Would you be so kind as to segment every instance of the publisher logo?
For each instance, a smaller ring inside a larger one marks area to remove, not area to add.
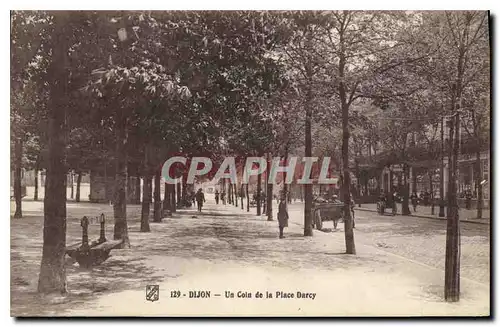
[[[146,288],[146,300],[152,302],[160,300],[159,299],[159,285],[147,285]]]

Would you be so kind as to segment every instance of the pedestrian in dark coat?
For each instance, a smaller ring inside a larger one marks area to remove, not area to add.
[[[412,205],[414,210],[415,213],[417,208],[418,202],[418,197],[416,192],[413,192],[410,198],[411,200]]]
[[[215,199],[217,206],[219,202],[219,193],[217,190],[215,193]]]
[[[289,217],[287,209],[286,200],[286,196],[282,196],[278,207],[278,213],[279,233],[279,237],[280,239],[284,238],[283,232],[285,227],[288,227],[288,221]]]
[[[201,188],[197,191],[196,195],[196,199],[198,207],[198,211],[201,212],[202,207],[205,200],[204,194]]]

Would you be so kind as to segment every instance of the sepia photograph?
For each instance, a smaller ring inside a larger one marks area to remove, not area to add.
[[[10,237],[10,317],[385,317],[465,317],[488,318],[492,317],[491,142],[492,18],[487,10],[117,10],[113,10],[10,10]]]

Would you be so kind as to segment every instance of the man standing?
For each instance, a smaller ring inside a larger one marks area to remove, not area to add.
[[[196,199],[198,207],[198,211],[201,212],[202,207],[205,200],[204,194],[201,188],[200,187],[196,194]]]
[[[215,199],[217,206],[219,202],[219,193],[217,189],[215,192]]]
[[[278,209],[278,213],[279,233],[279,237],[280,239],[284,238],[283,231],[285,227],[288,227],[288,219],[289,219],[286,202],[286,196],[282,194],[280,201]]]
[[[225,191],[222,191],[220,195],[220,199],[221,199],[223,205],[226,205],[226,201],[225,196],[226,195]]]

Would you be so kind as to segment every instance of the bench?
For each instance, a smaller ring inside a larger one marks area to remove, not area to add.
[[[105,217],[102,213],[101,216],[89,218],[85,216],[81,219],[82,235],[82,242],[76,243],[66,247],[66,254],[77,261],[80,266],[86,268],[101,264],[110,257],[110,251],[117,248],[121,248],[124,240],[112,240],[108,241],[105,236]],[[100,238],[89,243],[88,236],[88,228],[89,222],[100,222]]]

